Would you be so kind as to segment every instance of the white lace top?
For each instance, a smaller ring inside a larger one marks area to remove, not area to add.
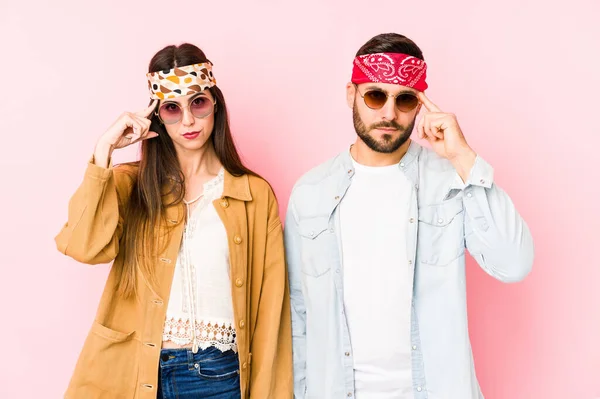
[[[230,278],[229,250],[226,230],[212,203],[221,196],[223,191],[224,172],[222,169],[218,176],[205,184],[203,195],[198,201],[188,204],[188,217],[176,266],[163,334],[163,341],[169,341],[182,346],[192,344],[193,352],[213,346],[223,351],[230,350],[237,351]]]

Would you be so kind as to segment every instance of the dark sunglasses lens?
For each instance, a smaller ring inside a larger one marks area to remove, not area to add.
[[[364,95],[364,99],[365,103],[369,108],[374,109],[379,109],[383,107],[387,100],[387,95],[382,91],[376,90],[367,91]]]
[[[180,121],[182,117],[182,110],[177,104],[173,103],[166,103],[161,106],[159,110],[159,115],[164,124],[172,124],[176,123]]]
[[[190,109],[193,115],[197,118],[203,118],[209,115],[213,110],[214,106],[212,101],[206,97],[202,96],[193,99],[190,105]]]
[[[405,93],[397,96],[396,99],[396,105],[398,109],[403,112],[408,112],[413,110],[418,105],[419,101],[416,96],[412,94]]]

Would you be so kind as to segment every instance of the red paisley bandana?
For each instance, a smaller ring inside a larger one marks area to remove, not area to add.
[[[426,82],[426,72],[427,66],[424,60],[404,54],[396,53],[376,53],[358,56],[354,60],[354,64],[352,76],[352,82],[358,84],[370,82],[395,84],[413,88],[419,91],[425,91],[428,86]]]

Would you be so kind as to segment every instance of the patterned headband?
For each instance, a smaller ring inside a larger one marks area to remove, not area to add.
[[[163,99],[179,97],[200,92],[217,84],[212,72],[212,65],[209,61],[205,63],[195,64],[162,71],[148,73],[147,75],[149,88],[152,99]]]
[[[354,63],[352,77],[352,82],[358,84],[370,82],[395,84],[413,88],[419,91],[425,91],[428,86],[425,80],[427,66],[424,60],[404,54],[396,53],[376,53],[358,56],[354,59]]]

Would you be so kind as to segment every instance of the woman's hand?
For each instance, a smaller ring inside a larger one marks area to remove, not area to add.
[[[143,110],[133,113],[126,112],[119,117],[98,140],[94,153],[94,163],[99,166],[104,167],[108,167],[109,160],[114,150],[127,147],[140,141],[157,137],[157,133],[149,130],[151,123],[150,117],[156,107],[158,100],[153,100],[149,107]]]

